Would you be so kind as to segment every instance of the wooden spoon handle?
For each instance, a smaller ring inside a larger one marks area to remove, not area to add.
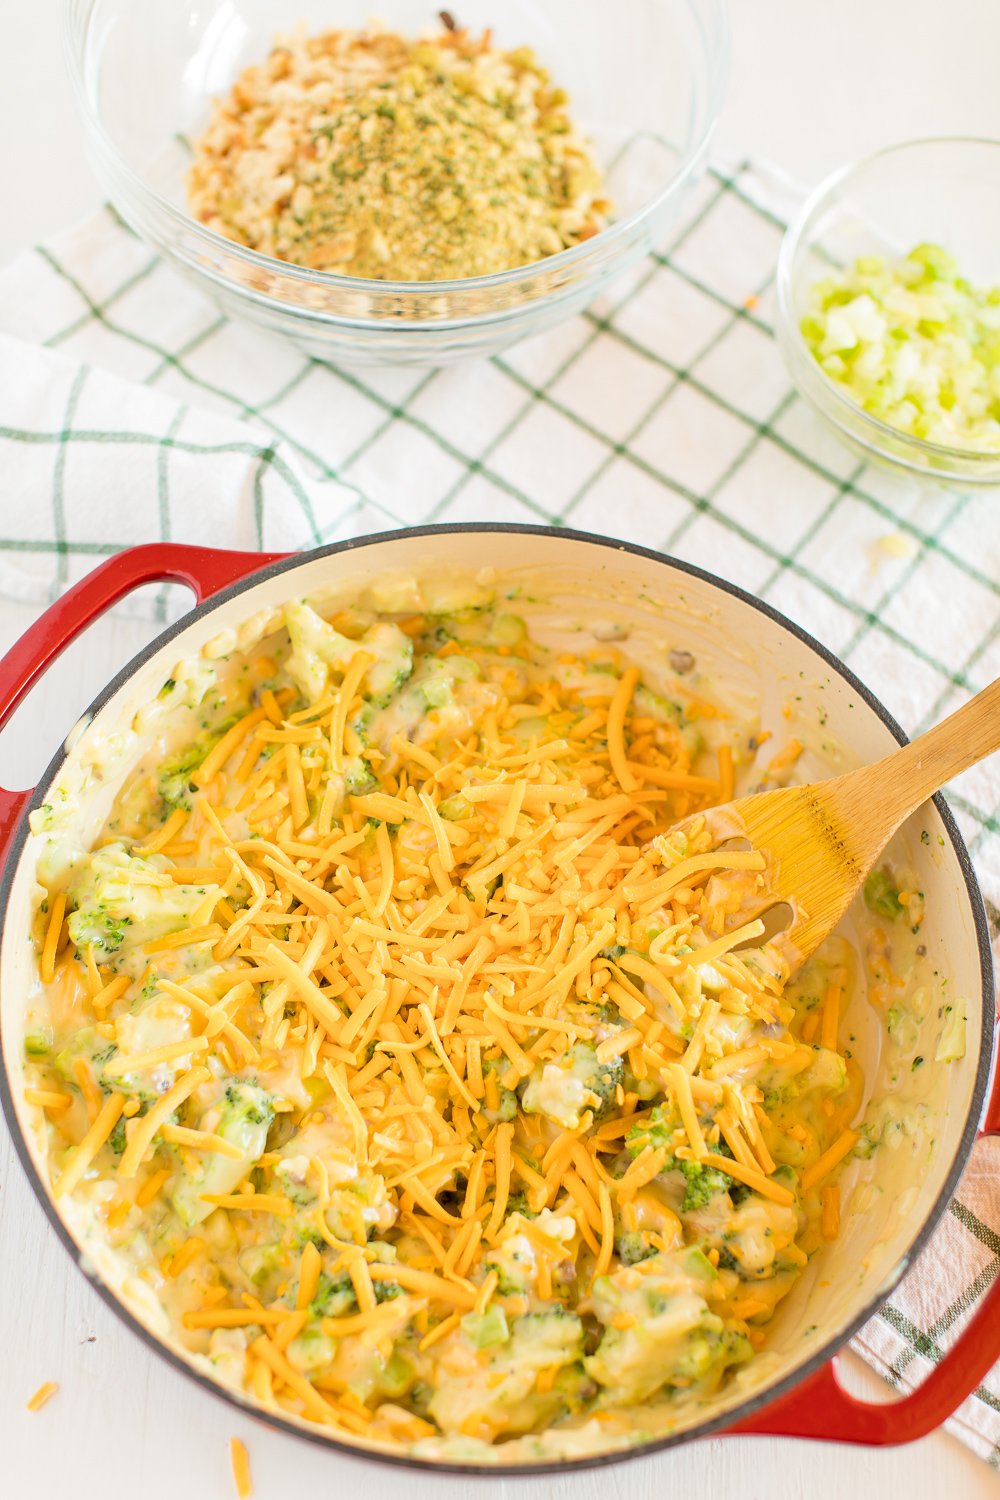
[[[886,810],[900,822],[949,780],[1000,748],[1000,682],[999,678],[981,691],[966,704],[924,734],[873,767],[886,794]]]

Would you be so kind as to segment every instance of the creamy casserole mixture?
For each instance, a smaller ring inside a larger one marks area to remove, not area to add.
[[[821,1245],[838,1235],[843,1164],[914,1128],[905,1080],[924,1063],[921,1026],[933,1002],[909,974],[923,917],[920,893],[886,867],[870,883],[862,952],[835,936],[791,982],[777,948],[742,914],[763,877],[761,855],[669,832],[676,819],[727,798],[758,740],[680,649],[663,681],[646,681],[624,643],[581,635],[577,650],[553,650],[533,638],[511,599],[472,585],[325,615],[298,599],[256,647],[165,681],[152,714],[153,746],[127,779],[93,848],[73,844],[58,800],[34,814],[40,888],[36,932],[41,982],[30,1002],[28,1103],[45,1115],[50,1179],[84,1239],[112,1249],[127,1268],[130,1297],[161,1309],[171,1338],[260,1403],[354,1437],[455,1457],[485,1457],[513,1438],[522,1457],[543,1451],[545,1429],[578,1433],[580,1449],[614,1445],[676,1421],[767,1346],[769,1319]],[[897,1050],[898,1095],[869,1112],[848,1013],[865,984]],[[960,1054],[965,1020],[956,1004],[926,1062]],[[770,776],[788,776],[797,744],[775,742]]]

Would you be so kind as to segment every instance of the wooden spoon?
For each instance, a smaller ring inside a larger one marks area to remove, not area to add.
[[[767,858],[760,899],[744,905],[740,920],[784,902],[792,908],[792,920],[778,939],[794,968],[806,960],[837,924],[893,834],[910,814],[950,779],[1000,748],[1000,679],[929,731],[876,763],[826,781],[753,794],[684,820],[678,827],[694,835],[706,825],[715,846],[732,838],[745,838]]]

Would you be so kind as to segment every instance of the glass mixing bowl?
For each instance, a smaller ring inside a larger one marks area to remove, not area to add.
[[[465,356],[491,354],[582,309],[609,280],[662,240],[702,168],[723,95],[728,53],[727,0],[509,0],[461,0],[456,19],[476,34],[490,26],[499,47],[530,45],[571,97],[574,117],[590,137],[615,204],[616,219],[603,233],[542,261],[490,276],[429,283],[366,280],[305,269],[243,248],[197,223],[186,210],[185,179],[192,141],[207,124],[211,100],[225,93],[245,65],[265,59],[276,35],[302,23],[309,30],[363,26],[375,10],[386,27],[414,36],[436,25],[436,5],[406,0],[202,0],[64,0],[69,63],[94,169],[114,208],[134,230],[209,293],[224,312],[290,338],[311,357],[340,362],[441,364]]]
[[[922,242],[935,242],[953,254],[964,276],[975,286],[996,286],[1000,279],[1000,141],[965,138],[926,139],[895,146],[837,171],[814,191],[784,238],[777,268],[777,335],[797,389],[861,457],[899,472],[914,473],[949,487],[1000,484],[1000,452],[948,446],[903,432],[864,410],[852,396],[821,369],[800,330],[812,284],[829,276],[831,267],[845,267],[867,254],[895,259]]]

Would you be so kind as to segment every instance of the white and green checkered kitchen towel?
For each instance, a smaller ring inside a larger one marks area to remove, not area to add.
[[[799,622],[852,665],[913,734],[1000,674],[1000,498],[992,494],[947,494],[864,467],[825,430],[793,392],[772,335],[772,287],[784,207],[795,196],[777,174],[748,166],[707,175],[686,219],[663,248],[603,294],[588,312],[487,362],[436,371],[333,369],[227,319],[106,212],[15,260],[0,276],[0,590],[43,604],[102,557],[125,545],[164,539],[279,551],[428,521],[493,520],[563,523],[656,547],[744,585]],[[856,1342],[864,1356],[904,1391],[941,1357],[1000,1267],[1000,1144],[981,1144],[952,1209],[916,1269]],[[992,903],[1000,903],[1000,771],[994,763],[968,772],[948,792]],[[957,1434],[1000,1469],[1000,1366],[951,1424]],[[164,616],[186,606],[183,592],[159,589],[130,604]]]

